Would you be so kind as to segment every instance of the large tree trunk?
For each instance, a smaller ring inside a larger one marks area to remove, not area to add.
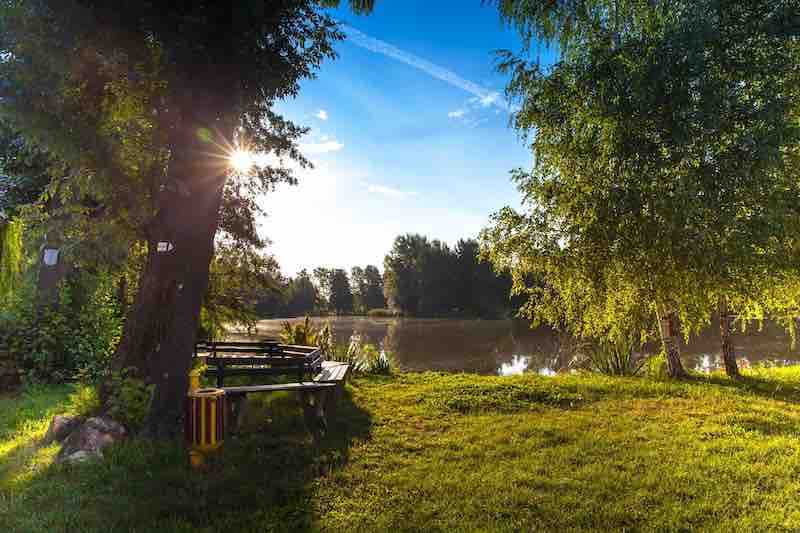
[[[667,361],[669,376],[675,378],[682,378],[688,375],[682,364],[680,357],[680,353],[677,322],[677,317],[674,312],[669,311],[665,312],[657,312],[657,317],[661,339]]]
[[[732,320],[728,312],[727,303],[726,298],[722,297],[719,300],[719,316],[720,334],[723,364],[727,375],[734,378],[739,376],[739,372],[735,355],[734,348],[731,340]]]
[[[181,428],[180,422],[202,302],[206,289],[226,171],[219,147],[223,145],[212,131],[230,134],[233,129],[233,121],[199,120],[194,116],[171,136],[170,144],[173,148],[170,160],[168,178],[160,187],[156,201],[157,214],[148,231],[148,254],[135,299],[126,320],[123,336],[115,356],[114,369],[134,368],[137,374],[155,386],[145,432],[150,437],[165,438],[176,436]],[[196,109],[214,109],[214,98],[201,102],[194,101]]]
[[[71,271],[71,263],[67,262],[61,252],[61,239],[51,233],[46,240],[39,254],[39,268],[37,280],[37,301],[39,306],[43,307],[57,304],[59,299],[59,288]]]

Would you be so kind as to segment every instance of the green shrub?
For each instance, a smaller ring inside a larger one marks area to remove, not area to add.
[[[374,345],[363,343],[361,336],[355,333],[351,337],[346,349],[339,348],[336,352],[336,359],[350,365],[354,373],[390,375],[394,372],[395,365],[390,355],[385,352]]]
[[[349,364],[354,373],[362,372],[364,363],[362,356],[363,344],[360,335],[356,334],[352,335],[348,344],[346,347],[337,346],[336,351],[336,360]]]
[[[648,358],[645,365],[646,374],[650,377],[657,379],[665,379],[669,377],[668,368],[668,363],[666,358],[666,354],[662,350],[659,354]]]
[[[287,321],[283,321],[280,337],[283,343],[292,345],[311,346],[315,346],[321,348],[323,354],[329,357],[336,353],[336,348],[330,323],[326,323],[323,327],[319,328],[314,327],[308,314],[303,321],[294,323]]]
[[[637,357],[634,351],[634,343],[627,339],[615,341],[602,340],[585,344],[580,350],[582,362],[578,365],[591,371],[612,376],[633,376],[639,373],[645,363],[645,358]]]
[[[15,293],[12,301],[3,304],[0,314],[0,342],[5,341],[28,381],[61,382],[76,377],[85,382],[97,382],[104,374],[121,336],[122,328],[122,312],[116,296],[116,278],[106,273],[92,274],[77,272],[60,286],[57,301],[49,305],[37,306],[35,283],[31,279]]]
[[[142,380],[133,376],[134,369],[126,369],[120,372],[112,374],[108,384],[108,396],[106,403],[108,414],[114,419],[126,426],[130,431],[135,432],[144,425],[149,409],[154,385],[148,385]]]
[[[392,375],[395,365],[390,355],[384,350],[379,350],[376,346],[369,344],[365,344],[362,353],[365,368],[364,372],[368,374],[381,375]]]
[[[69,397],[69,410],[71,414],[83,416],[90,416],[100,411],[101,403],[97,387],[93,385],[79,384],[75,390]]]

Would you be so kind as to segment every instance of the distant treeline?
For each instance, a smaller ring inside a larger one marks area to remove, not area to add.
[[[255,311],[262,317],[299,316],[310,314],[365,314],[372,309],[386,308],[386,301],[383,294],[383,278],[377,267],[371,264],[365,267],[354,267],[349,274],[344,269],[330,269],[318,266],[311,275],[306,270],[302,270],[293,278],[278,279],[278,287],[265,293],[258,298]]]
[[[390,253],[385,257],[383,276],[376,266],[354,267],[349,273],[343,269],[317,268],[310,274],[304,269],[293,278],[277,278],[276,287],[257,296],[256,311],[261,317],[300,316],[306,314],[365,314],[372,310],[389,308],[391,312],[407,316],[431,317],[444,316],[465,316],[487,318],[498,318],[510,315],[515,307],[510,298],[511,281],[509,275],[496,275],[489,264],[478,261],[478,244],[474,239],[460,240],[452,250],[447,244],[416,234],[408,234],[396,238]]]
[[[467,316],[487,318],[505,317],[514,309],[510,298],[511,278],[505,275],[497,275],[488,263],[478,261],[478,242],[472,239],[460,240],[452,250],[444,243],[416,234],[408,234],[396,238],[392,249],[385,258],[384,292],[391,308],[405,315],[426,317],[437,316]]]

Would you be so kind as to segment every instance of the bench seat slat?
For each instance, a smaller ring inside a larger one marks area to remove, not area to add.
[[[223,373],[224,377],[233,376],[266,375],[285,375],[293,373],[291,372],[287,372],[287,368],[290,370],[300,371],[302,367],[282,367],[272,368],[268,367],[242,368],[236,367],[228,368],[226,367]],[[219,373],[217,369],[209,368],[206,372],[207,375],[212,376],[217,376]]]
[[[205,352],[209,353],[213,352],[224,353],[282,353],[283,351],[278,348],[272,349],[265,347],[251,346],[253,347],[217,347],[214,349],[198,347],[198,352]]]
[[[334,361],[324,361],[322,364],[322,371],[314,377],[314,382],[340,383],[344,382],[350,369],[350,365]]]
[[[276,346],[281,343],[277,341],[270,341],[268,340],[266,341],[203,341],[196,343],[198,347],[199,346],[215,346],[219,347],[228,346]]]
[[[262,356],[260,357],[209,357],[205,358],[207,364],[214,365],[221,363],[227,367],[240,366],[249,366],[278,365],[301,366],[307,361],[303,358],[295,357],[268,357]]]
[[[337,386],[333,383],[303,382],[297,382],[295,383],[247,386],[221,387],[227,395],[245,395],[251,393],[266,392],[289,391],[311,391],[334,387]]]

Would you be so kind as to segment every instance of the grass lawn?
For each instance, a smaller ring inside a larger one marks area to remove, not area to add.
[[[103,462],[66,466],[50,464],[58,448],[36,446],[52,414],[75,409],[68,387],[35,388],[17,396],[0,398],[0,531],[332,531],[465,530],[516,531],[625,530],[800,531],[800,367],[752,372],[738,384],[716,375],[680,383],[588,376],[490,378],[470,375],[407,374],[389,378],[356,377],[332,420],[333,430],[319,443],[312,442],[290,395],[260,400],[241,436],[227,440],[224,451],[203,475],[188,470],[186,452],[179,447],[131,441],[112,448]]]

